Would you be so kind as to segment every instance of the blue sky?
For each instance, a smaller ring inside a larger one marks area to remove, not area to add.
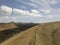
[[[5,23],[10,22],[30,22],[39,23],[44,22],[42,23],[47,22],[60,21],[60,0],[0,0],[0,23],[4,23],[5,21]]]

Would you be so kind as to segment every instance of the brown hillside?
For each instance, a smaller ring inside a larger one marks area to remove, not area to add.
[[[14,36],[14,35],[19,33],[23,31],[36,25],[38,24],[30,23],[16,23],[10,22],[12,23],[3,23],[1,24],[0,22],[0,43],[6,40],[12,36]]]
[[[0,43],[0,45],[60,45],[60,22],[55,22],[53,23],[46,23],[37,25],[29,29],[18,34],[12,37],[4,42]]]

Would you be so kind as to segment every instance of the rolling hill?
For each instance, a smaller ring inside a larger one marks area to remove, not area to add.
[[[21,32],[15,35],[1,43],[0,44],[1,45],[60,45],[60,22],[51,22],[49,23],[44,23],[36,25],[32,27]]]
[[[30,23],[16,23],[10,22],[12,23],[0,23],[0,43],[4,41],[14,35],[19,33],[23,31],[36,25],[38,24]],[[8,28],[7,29],[7,27],[8,27]],[[1,31],[1,29],[2,29],[2,30]]]

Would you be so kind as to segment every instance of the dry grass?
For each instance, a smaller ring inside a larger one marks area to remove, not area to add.
[[[37,24],[29,23],[13,23],[3,24],[5,23],[1,24],[0,22],[0,26],[4,29],[2,30],[0,30],[0,43],[4,41],[17,34],[25,30],[34,26],[34,25],[38,25]],[[8,25],[9,28],[7,28]],[[17,27],[18,27],[18,28],[17,29]],[[0,27],[0,29],[1,29],[1,28]]]
[[[48,23],[40,24],[28,29],[27,30],[17,34],[14,36],[13,36],[4,42],[0,43],[0,45],[60,45],[60,22],[55,22],[53,23]]]

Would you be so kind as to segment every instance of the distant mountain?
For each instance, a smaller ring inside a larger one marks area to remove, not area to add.
[[[7,40],[1,43],[1,45],[60,45],[60,22],[53,22],[49,23],[42,23],[34,26],[26,30],[22,31],[22,32],[17,34],[14,36],[13,36]]]

